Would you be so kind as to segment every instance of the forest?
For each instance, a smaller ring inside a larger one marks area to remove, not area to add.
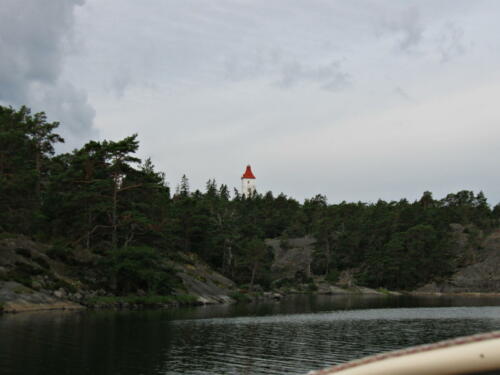
[[[247,198],[214,180],[209,180],[204,191],[190,189],[188,177],[184,176],[175,189],[170,187],[163,172],[157,171],[151,159],[141,160],[135,156],[139,146],[136,134],[117,141],[91,141],[69,153],[55,154],[55,146],[65,140],[57,134],[58,122],[48,122],[45,113],[32,113],[28,107],[15,108],[0,106],[0,234],[19,234],[51,246],[52,256],[65,260],[75,249],[86,248],[103,258],[98,267],[115,280],[117,293],[129,294],[140,288],[152,294],[170,294],[176,282],[175,275],[160,266],[165,259],[177,259],[180,254],[194,253],[216,270],[241,285],[259,284],[266,290],[274,281],[270,268],[274,255],[264,240],[279,237],[284,245],[289,238],[312,236],[317,240],[311,269],[314,275],[325,275],[334,282],[342,270],[354,270],[359,285],[396,290],[410,290],[431,281],[446,277],[461,265],[455,253],[451,225],[457,223],[464,225],[472,238],[500,226],[500,205],[490,206],[482,192],[460,191],[437,200],[430,192],[424,192],[419,200],[379,201],[374,203],[352,202],[328,203],[326,196],[318,195],[300,202],[283,194],[257,192],[254,196]]]

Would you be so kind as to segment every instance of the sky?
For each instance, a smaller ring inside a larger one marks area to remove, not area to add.
[[[324,193],[330,202],[418,199],[424,191],[432,191],[436,199],[461,190],[483,191],[492,205],[500,203],[500,2],[493,0],[405,0],[212,0],[3,0],[0,9],[0,105],[27,105],[35,111],[45,111],[50,121],[61,121],[59,132],[67,139],[60,152],[80,147],[89,140],[118,140],[138,132],[141,158],[151,157],[158,171],[163,171],[173,189],[185,173],[193,189],[203,189],[209,179],[238,188],[246,165],[251,163],[259,192],[283,193],[300,200]]]

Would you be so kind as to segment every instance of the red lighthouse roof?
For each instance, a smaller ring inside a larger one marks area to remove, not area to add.
[[[253,173],[250,165],[247,165],[245,172],[242,176],[241,178],[244,179],[254,179],[256,178]]]

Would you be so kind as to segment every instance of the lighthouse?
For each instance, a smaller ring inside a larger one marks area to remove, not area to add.
[[[246,198],[250,197],[254,194],[256,190],[255,183],[256,178],[253,173],[250,165],[247,165],[246,169],[244,173],[241,178],[242,184],[242,193]]]

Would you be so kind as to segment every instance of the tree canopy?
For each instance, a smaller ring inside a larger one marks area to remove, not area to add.
[[[103,263],[110,271],[118,288],[125,294],[136,287],[151,291],[167,291],[173,279],[161,274],[156,265],[181,253],[195,253],[214,268],[241,284],[269,286],[271,281],[269,269],[274,257],[265,242],[267,238],[313,236],[317,240],[311,271],[317,275],[337,274],[343,270],[354,270],[360,282],[368,286],[398,289],[410,289],[447,275],[460,265],[452,250],[454,245],[451,224],[458,223],[485,232],[499,225],[500,206],[490,207],[483,192],[459,191],[439,200],[434,199],[431,192],[424,192],[420,199],[412,203],[406,200],[370,203],[328,203],[325,196],[318,195],[301,203],[283,194],[258,193],[248,198],[236,193],[231,197],[228,186],[209,179],[205,191],[191,191],[188,177],[184,175],[176,192],[172,194],[163,172],[158,172],[150,159],[142,161],[135,155],[140,145],[135,134],[118,141],[91,141],[69,153],[55,155],[54,146],[64,140],[56,133],[59,123],[48,123],[44,113],[32,114],[27,107],[16,109],[0,106],[0,231],[24,234],[49,243],[59,242],[70,249],[86,248],[110,260]]]

